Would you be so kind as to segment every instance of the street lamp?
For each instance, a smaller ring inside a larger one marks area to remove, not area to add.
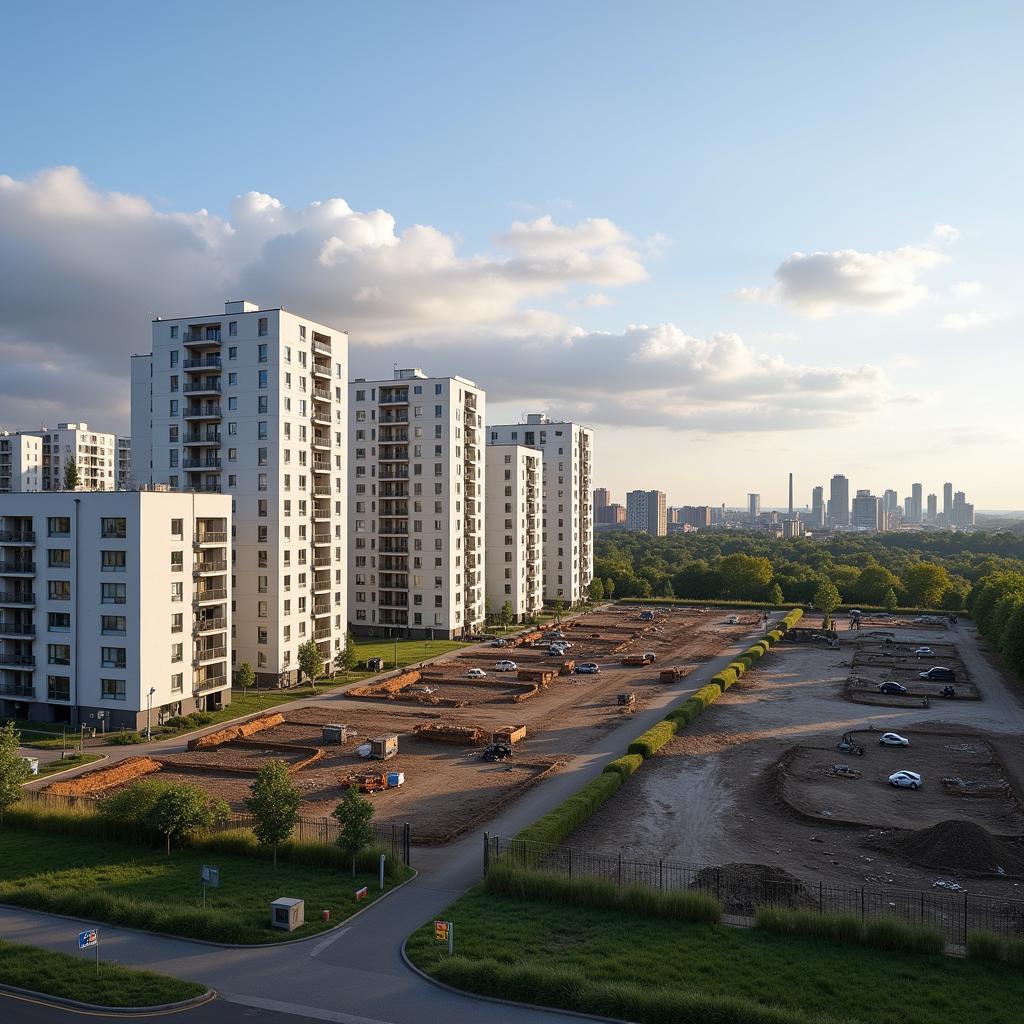
[[[147,727],[146,734],[147,742],[151,741],[151,717],[152,699],[156,689],[152,686],[147,693]]]

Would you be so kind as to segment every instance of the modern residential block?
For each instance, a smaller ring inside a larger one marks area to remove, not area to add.
[[[838,473],[830,479],[830,494],[828,502],[828,525],[832,527],[845,527],[850,525],[850,512],[849,479]]]
[[[350,537],[349,610],[352,631],[364,635],[445,638],[459,637],[483,624],[485,617],[485,486],[484,434],[485,391],[462,377],[428,377],[420,368],[396,369],[391,380],[355,380],[349,387],[349,412],[353,454],[349,466]]]
[[[215,709],[230,702],[231,579],[229,565],[230,498],[221,496],[137,492],[45,492],[0,495],[0,716],[92,726],[99,729],[144,727],[149,712],[153,725],[172,715]]]
[[[118,487],[117,439],[113,433],[98,432],[89,428],[88,423],[59,423],[55,429],[45,428],[1,434],[0,438],[8,441],[7,450],[12,459],[18,461],[20,473],[4,473],[5,461],[0,458],[0,492],[15,492],[21,490],[63,490],[65,469],[74,460],[79,478],[79,491],[114,490]],[[16,437],[38,439],[39,444],[13,441]],[[5,453],[5,447],[0,443],[0,457]]]
[[[116,441],[117,473],[117,489],[128,489],[132,482],[132,455],[131,438],[126,436],[117,436]]]
[[[543,455],[544,598],[548,602],[562,601],[568,607],[587,598],[593,575],[594,514],[592,501],[593,455],[593,433],[591,429],[569,421],[553,421],[543,414],[528,414],[525,423],[488,426],[490,443],[513,443],[539,449]]]
[[[647,533],[656,536],[665,536],[667,532],[666,494],[656,490],[648,491],[636,490],[627,493],[627,529],[631,532]]]
[[[304,641],[315,640],[327,665],[343,650],[346,616],[346,484],[347,334],[280,308],[262,309],[247,301],[226,302],[224,313],[155,320],[152,326],[152,355],[132,359],[132,410],[133,478],[142,485],[166,487],[175,491],[231,494],[233,518],[232,559],[235,599],[234,667],[246,660],[254,667],[259,685],[290,685],[298,680],[298,649]]]
[[[860,489],[856,493],[852,503],[852,510],[851,525],[856,529],[874,532],[884,532],[887,524],[882,499],[874,495],[868,489]]]
[[[5,431],[0,433],[0,493],[35,491],[41,490],[42,480],[42,438],[36,435]]]
[[[486,569],[485,580],[486,601],[490,615],[498,615],[507,601],[517,622],[525,621],[543,608],[543,455],[536,449],[514,444],[489,444],[485,450],[486,473],[485,526]]]

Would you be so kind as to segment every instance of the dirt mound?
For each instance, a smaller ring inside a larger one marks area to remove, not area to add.
[[[130,757],[111,767],[96,769],[82,774],[72,779],[54,782],[45,788],[45,792],[54,796],[80,796],[97,797],[102,795],[111,788],[133,782],[145,775],[160,771],[161,763],[149,757]]]
[[[705,868],[698,872],[691,887],[711,892],[719,896],[726,913],[750,916],[755,913],[758,906],[766,903],[797,908],[817,906],[817,899],[797,877],[777,866],[745,863],[732,863],[716,867]]]
[[[977,875],[1004,876],[1024,876],[1024,847],[1020,842],[1005,840],[995,836],[976,823],[961,819],[951,819],[923,829],[896,832],[876,840],[870,845],[902,857],[911,862],[929,868],[956,871]]]

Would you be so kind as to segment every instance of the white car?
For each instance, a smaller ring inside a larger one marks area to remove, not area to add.
[[[506,639],[499,638],[494,640],[490,643],[490,647],[503,647],[507,646],[508,642]]]
[[[482,668],[475,667],[467,671],[467,678],[472,678],[477,679],[486,677],[486,673]]]
[[[734,615],[730,615],[727,620],[727,624],[732,625],[739,624],[739,620],[738,616]]]
[[[494,667],[496,671],[502,672],[517,671],[518,667],[514,661],[508,660],[502,660],[495,663]]]
[[[888,781],[891,785],[900,788],[909,788],[915,790],[922,784],[922,778],[919,773],[905,770],[901,770],[896,772],[889,776]]]
[[[914,653],[917,658],[933,658],[936,656],[930,647],[925,646],[915,649]]]
[[[881,735],[879,739],[879,745],[886,746],[897,746],[906,747],[910,745],[908,739],[895,732],[886,732]]]

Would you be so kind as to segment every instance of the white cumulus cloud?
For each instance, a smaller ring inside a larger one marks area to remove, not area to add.
[[[964,331],[987,325],[992,319],[992,315],[981,311],[972,311],[965,313],[948,313],[941,319],[940,326],[944,329],[958,331]]]

